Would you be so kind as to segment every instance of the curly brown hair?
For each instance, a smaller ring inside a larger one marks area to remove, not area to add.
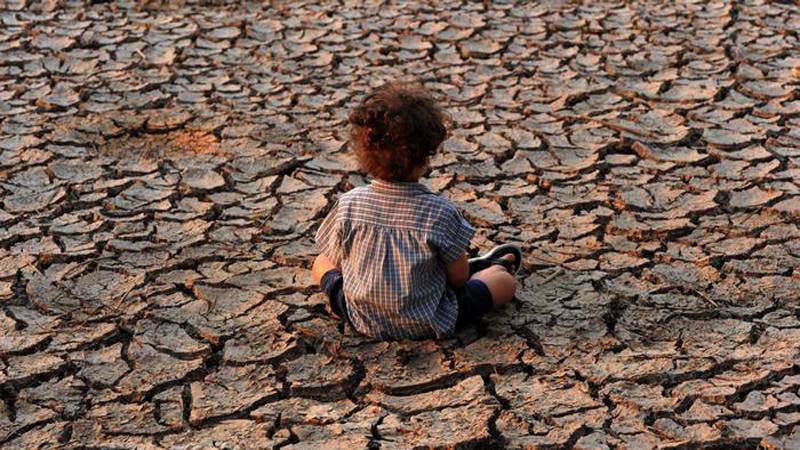
[[[372,177],[387,181],[413,181],[414,170],[427,162],[447,136],[446,115],[425,89],[416,84],[392,82],[379,87],[367,96],[349,115],[349,121],[351,125],[351,144],[362,170]]]

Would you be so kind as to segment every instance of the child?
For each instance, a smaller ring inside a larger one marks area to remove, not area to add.
[[[515,295],[516,283],[509,271],[517,271],[521,262],[521,251],[512,245],[499,246],[485,257],[467,260],[466,248],[475,231],[448,200],[433,193],[417,181],[427,171],[429,161],[447,135],[443,112],[421,87],[391,83],[379,88],[366,98],[348,117],[352,127],[351,145],[362,169],[374,179],[370,185],[353,189],[340,197],[322,223],[315,237],[319,252],[312,269],[313,277],[330,299],[330,306],[334,314],[349,322],[359,332],[379,339],[414,339],[450,336],[455,328],[472,322],[495,307],[507,303]]]

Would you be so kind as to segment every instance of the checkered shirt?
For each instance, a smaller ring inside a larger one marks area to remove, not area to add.
[[[474,231],[451,202],[415,182],[389,182],[374,180],[370,185],[356,188],[342,195],[322,223],[315,238],[319,252],[329,258],[343,273],[343,287],[350,321],[358,332],[381,339],[417,339],[431,337],[445,337],[453,332],[458,311],[455,293],[447,284],[446,264],[459,258],[466,250]]]

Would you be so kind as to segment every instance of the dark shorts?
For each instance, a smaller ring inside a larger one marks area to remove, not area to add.
[[[481,317],[493,309],[493,300],[488,287],[484,282],[476,279],[469,279],[463,287],[455,291],[458,304],[458,314],[456,324],[456,330],[476,322]]]
[[[320,281],[321,290],[329,297],[329,305],[331,309],[340,319],[350,322],[347,312],[347,308],[343,288],[343,280],[342,273],[337,269],[331,269],[323,275]]]
[[[455,290],[458,306],[458,314],[456,322],[456,329],[473,323],[493,308],[493,301],[489,290],[484,282],[471,278],[462,288]],[[343,290],[343,278],[341,272],[337,269],[332,269],[324,274],[320,282],[321,289],[328,297],[331,310],[344,321],[350,322],[347,312],[347,305]]]

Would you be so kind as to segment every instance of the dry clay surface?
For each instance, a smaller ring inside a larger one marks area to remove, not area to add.
[[[161,5],[66,1],[29,4],[8,0],[0,15],[0,447],[11,449],[230,449],[263,448],[314,449],[510,448],[515,449],[799,449],[800,445],[800,94],[799,8],[789,2],[658,2],[564,4],[448,1],[431,3],[275,2],[273,6]],[[472,254],[503,242],[518,242],[526,252],[518,299],[477,326],[444,341],[374,342],[341,329],[327,315],[307,270],[314,253],[311,236],[337,195],[364,182],[347,151],[347,111],[372,87],[392,79],[418,78],[443,99],[455,127],[424,183],[456,203],[477,230]]]

